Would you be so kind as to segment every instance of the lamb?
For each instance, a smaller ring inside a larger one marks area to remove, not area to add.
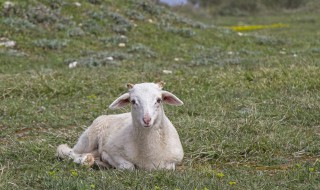
[[[177,131],[164,112],[163,103],[176,106],[183,105],[183,102],[172,93],[163,90],[164,82],[154,83],[127,84],[128,92],[122,95],[111,104],[109,108],[114,109],[121,108],[131,103],[131,112],[114,115],[103,115],[94,120],[90,127],[88,127],[80,137],[75,146],[71,149],[65,143],[57,147],[57,156],[61,158],[68,158],[79,164],[84,165],[92,166],[94,163],[100,167],[123,169],[142,169],[146,170],[165,169],[174,170],[176,165],[182,161],[183,157],[183,149]]]

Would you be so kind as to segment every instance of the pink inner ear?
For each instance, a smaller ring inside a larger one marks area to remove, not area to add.
[[[125,106],[126,105],[130,102],[129,99],[122,99],[121,101],[120,99],[118,106],[121,107]]]
[[[130,95],[127,93],[126,93],[122,95],[113,102],[109,107],[109,108],[113,109],[117,109],[123,107],[129,103],[130,102],[129,99]]]
[[[181,105],[184,103],[172,94],[168,92],[162,92],[162,94],[163,102],[171,105]]]
[[[175,99],[170,96],[164,96],[163,99],[163,101],[169,104],[177,104],[178,103]]]

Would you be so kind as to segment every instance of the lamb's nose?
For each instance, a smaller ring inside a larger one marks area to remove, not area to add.
[[[146,125],[150,125],[151,120],[150,116],[146,115],[143,117],[143,120]]]

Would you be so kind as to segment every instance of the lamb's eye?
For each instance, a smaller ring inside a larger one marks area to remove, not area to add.
[[[157,99],[157,103],[161,103],[162,100],[159,98]]]
[[[136,101],[135,100],[131,100],[131,104],[134,105],[136,104]]]

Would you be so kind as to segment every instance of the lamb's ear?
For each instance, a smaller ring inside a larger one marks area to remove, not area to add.
[[[113,102],[109,107],[111,109],[116,109],[121,108],[125,106],[129,103],[130,103],[130,97],[129,93],[126,93],[122,95]]]
[[[162,99],[164,103],[166,103],[170,105],[174,105],[178,106],[183,105],[183,102],[181,100],[171,93],[166,91],[162,91]]]

